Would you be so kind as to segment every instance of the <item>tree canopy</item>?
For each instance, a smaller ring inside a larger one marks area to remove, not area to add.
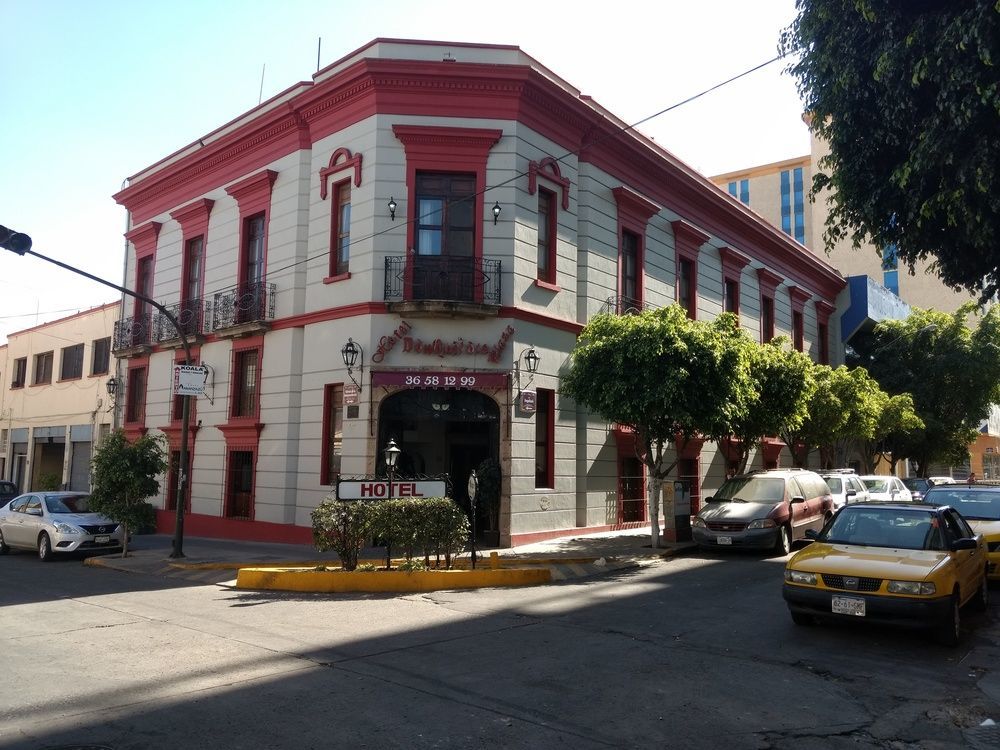
[[[127,555],[127,542],[130,529],[135,530],[145,518],[144,499],[158,493],[160,485],[156,478],[167,469],[163,435],[145,434],[130,444],[122,430],[112,433],[99,444],[92,459],[93,478],[90,505],[92,509],[123,525],[126,533],[126,541],[123,547],[123,556]]]
[[[825,233],[828,246],[849,237],[857,247],[868,241],[881,251],[893,247],[900,262],[913,269],[915,261],[928,259],[945,284],[992,296],[1000,284],[1000,206],[994,198],[1000,190],[1000,140],[993,136],[1000,128],[1000,84],[995,57],[1000,49],[1000,5],[994,0],[953,0],[949,2],[870,0],[797,0],[797,18],[781,38],[782,51],[799,56],[791,67],[815,134],[829,145],[830,155],[821,160],[813,188],[819,198],[832,200]]]

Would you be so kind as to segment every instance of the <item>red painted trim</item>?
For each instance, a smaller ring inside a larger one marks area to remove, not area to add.
[[[547,219],[548,236],[546,238],[548,273],[546,277],[536,277],[536,285],[544,284],[550,289],[558,290],[556,283],[558,276],[557,262],[558,258],[557,246],[558,238],[558,211],[554,192],[543,188],[539,192],[549,197],[548,203],[549,209]],[[541,209],[537,214],[541,217]],[[542,203],[539,199],[539,209]]]
[[[225,436],[227,452],[231,450],[256,450],[259,443],[259,436],[265,425],[252,418],[232,418],[229,423],[215,425]]]
[[[569,332],[578,335],[582,330],[584,325],[575,321],[567,320],[520,308],[506,307],[500,307],[499,317],[515,319]]]
[[[726,246],[719,248],[724,278],[730,278],[738,281],[743,270],[750,262],[749,258],[741,253]]]
[[[352,156],[351,151],[345,147],[340,147],[331,156],[327,167],[322,168],[319,173],[320,183],[320,194],[321,200],[325,200],[327,196],[327,185],[329,176],[348,169],[353,169],[353,182],[356,187],[361,186],[362,164],[363,154]],[[337,163],[341,157],[345,158],[343,162]]]
[[[346,272],[348,273],[344,273],[326,277],[324,278],[322,283],[326,284],[330,284],[348,280],[351,278],[351,272]]]
[[[229,402],[227,412],[229,416],[227,425],[220,425],[218,429],[229,428],[235,435],[238,430],[248,427],[256,427],[258,436],[263,425],[258,424],[260,413],[264,339],[263,333],[234,340],[231,349]],[[235,406],[238,355],[250,351],[257,351],[257,363],[255,377],[253,414],[249,416],[237,416],[233,414]],[[227,432],[227,444],[230,438]]]
[[[783,282],[783,278],[765,268],[758,268],[756,271],[758,278],[758,282],[762,295],[774,297],[777,286]]]
[[[151,222],[129,230],[125,235],[126,239],[133,244],[135,255],[137,259],[146,255],[155,254],[158,237],[162,224],[159,222]]]
[[[691,459],[696,459],[700,458],[700,453],[705,442],[706,438],[699,436],[685,440],[683,436],[679,433],[675,435],[675,449],[678,458]]]
[[[823,300],[816,300],[815,305],[816,313],[819,324],[828,325],[829,319],[836,309],[835,305],[829,303]]]
[[[273,185],[277,177],[277,172],[270,170],[264,170],[226,188],[226,193],[236,199],[239,206],[239,254],[237,268],[237,284],[246,281],[243,276],[248,259],[248,242],[247,231],[248,220],[262,213],[264,217],[263,223],[262,280],[266,277],[270,206]]]
[[[214,201],[209,199],[201,199],[171,213],[171,217],[180,223],[182,230],[181,284],[180,295],[182,302],[188,299],[187,291],[189,287],[189,243],[199,237],[202,238],[200,277],[197,281],[199,290],[197,297],[203,297],[206,260],[207,256],[207,245],[208,229],[210,214],[214,205]]]
[[[330,219],[329,275],[327,278],[349,278],[349,271],[341,271],[339,261],[339,248],[340,216],[344,203],[340,200],[341,189],[344,185],[348,185],[348,205],[353,200],[348,179],[334,182],[333,195],[331,199]],[[348,264],[349,268],[350,249],[348,249]]]
[[[388,314],[385,304],[376,302],[365,302],[322,310],[272,321],[271,330],[278,330],[303,327],[308,325],[340,319],[370,315]]]
[[[312,530],[308,527],[260,521],[250,521],[193,513],[185,515],[185,534],[189,537],[196,537],[308,545],[312,544]],[[156,529],[158,533],[173,533],[176,518],[175,512],[157,509],[156,514]]]
[[[133,440],[145,433],[147,429],[145,424],[149,381],[149,356],[135,358],[128,361],[128,367],[126,373],[126,380],[125,401],[123,413],[124,427],[126,435],[134,434],[128,439]],[[145,371],[144,384],[145,391],[142,395],[142,409],[138,419],[129,420],[129,402],[133,380],[133,373],[139,370]]]
[[[683,219],[679,219],[670,222],[674,233],[675,245],[675,254],[688,258],[697,263],[700,247],[708,241],[709,235]]]
[[[617,293],[623,296],[622,273],[624,262],[624,232],[628,231],[637,238],[636,276],[636,300],[641,303],[644,299],[644,294],[646,229],[650,218],[658,212],[658,207],[628,187],[619,186],[612,189],[617,209],[618,260],[617,279]]]
[[[540,279],[535,279],[534,284],[536,287],[544,289],[548,291],[557,292],[561,291],[561,287],[557,284],[547,282]]]
[[[541,177],[554,183],[560,188],[562,208],[567,211],[569,207],[569,198],[570,180],[562,176],[558,163],[553,157],[545,157],[539,161],[530,161],[528,176],[529,180],[528,193],[533,196],[537,189],[537,178]]]
[[[808,292],[796,286],[789,286],[789,293],[792,310],[803,314],[805,303],[811,299],[811,294]]]

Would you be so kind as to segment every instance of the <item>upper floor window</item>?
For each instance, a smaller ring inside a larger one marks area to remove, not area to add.
[[[259,350],[254,348],[235,352],[234,358],[233,387],[231,417],[252,417],[256,415],[258,378]]]
[[[417,173],[416,187],[417,224],[416,229],[416,252],[420,255],[472,257],[474,255],[476,190],[476,178],[474,174],[428,173]]]
[[[794,311],[793,314],[792,329],[793,341],[795,349],[799,351],[804,351],[804,317],[802,312]]]
[[[140,294],[148,298],[152,298],[153,288],[154,255],[147,255],[138,259],[137,264],[136,291]],[[136,317],[147,317],[151,315],[151,306],[146,302],[136,297],[135,304],[135,313]]]
[[[804,204],[803,169],[800,167],[793,170],[785,170],[780,173],[781,209],[782,230],[793,237],[797,241],[804,244],[805,240],[804,219],[805,219]]]
[[[61,359],[60,380],[78,379],[82,377],[83,369],[84,346],[83,343],[63,348],[61,354]]]
[[[554,193],[542,188],[538,188],[538,230],[537,253],[537,280],[549,283],[555,283],[556,279],[556,197]]]
[[[330,276],[337,276],[349,273],[350,245],[351,202],[351,184],[348,180],[340,183],[334,187],[332,206],[332,223],[331,232],[332,244],[330,262]]]
[[[640,239],[638,235],[627,230],[623,230],[621,240],[621,278],[619,291],[623,306],[640,308],[642,302],[641,265]]]
[[[819,348],[819,364],[829,364],[829,340],[828,325],[820,322],[817,327],[817,333]]]
[[[775,333],[774,299],[769,296],[761,296],[761,316],[760,320],[761,328],[761,343],[769,343],[774,337]]]
[[[110,337],[93,340],[92,351],[92,360],[91,375],[100,375],[107,374],[109,370],[111,343]]]
[[[12,388],[19,388],[24,387],[27,379],[27,357],[23,357],[15,360],[13,369],[12,382]]]
[[[739,315],[739,282],[733,279],[726,279],[724,283],[724,311],[733,313]]]
[[[35,355],[34,360],[34,370],[33,385],[44,384],[51,383],[53,363],[53,351]]]
[[[250,217],[245,220],[244,249],[240,280],[244,284],[253,284],[263,280],[264,260],[264,237],[265,215],[263,212]]]
[[[694,262],[686,258],[680,258],[678,261],[678,280],[677,299],[682,308],[686,311],[689,318],[696,319],[695,309],[696,301],[695,270],[695,266]]]

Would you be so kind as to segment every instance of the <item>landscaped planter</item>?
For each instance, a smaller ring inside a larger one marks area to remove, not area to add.
[[[533,585],[551,582],[550,568],[525,568],[503,569],[478,568],[474,570],[367,571],[318,570],[311,568],[278,568],[254,567],[239,569],[237,579],[237,588],[267,590],[313,592],[421,592],[454,589]]]

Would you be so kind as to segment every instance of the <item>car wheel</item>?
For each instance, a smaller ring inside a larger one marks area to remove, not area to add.
[[[791,551],[792,544],[791,533],[787,525],[783,525],[779,527],[778,536],[775,543],[774,551],[778,556],[787,556]]]
[[[976,611],[983,612],[987,611],[989,606],[989,582],[985,572],[980,586],[973,600],[972,606]]]
[[[5,542],[3,535],[1,530],[0,533],[0,555],[7,554],[10,548]]]
[[[811,615],[802,612],[790,611],[791,618],[794,624],[800,626],[811,626],[815,624],[815,618]]]
[[[46,533],[42,533],[39,538],[38,543],[38,556],[41,561],[48,562],[52,560],[53,554],[49,537]]]
[[[960,599],[957,591],[952,594],[949,614],[945,619],[938,627],[935,634],[938,642],[947,646],[956,646],[960,639]]]

